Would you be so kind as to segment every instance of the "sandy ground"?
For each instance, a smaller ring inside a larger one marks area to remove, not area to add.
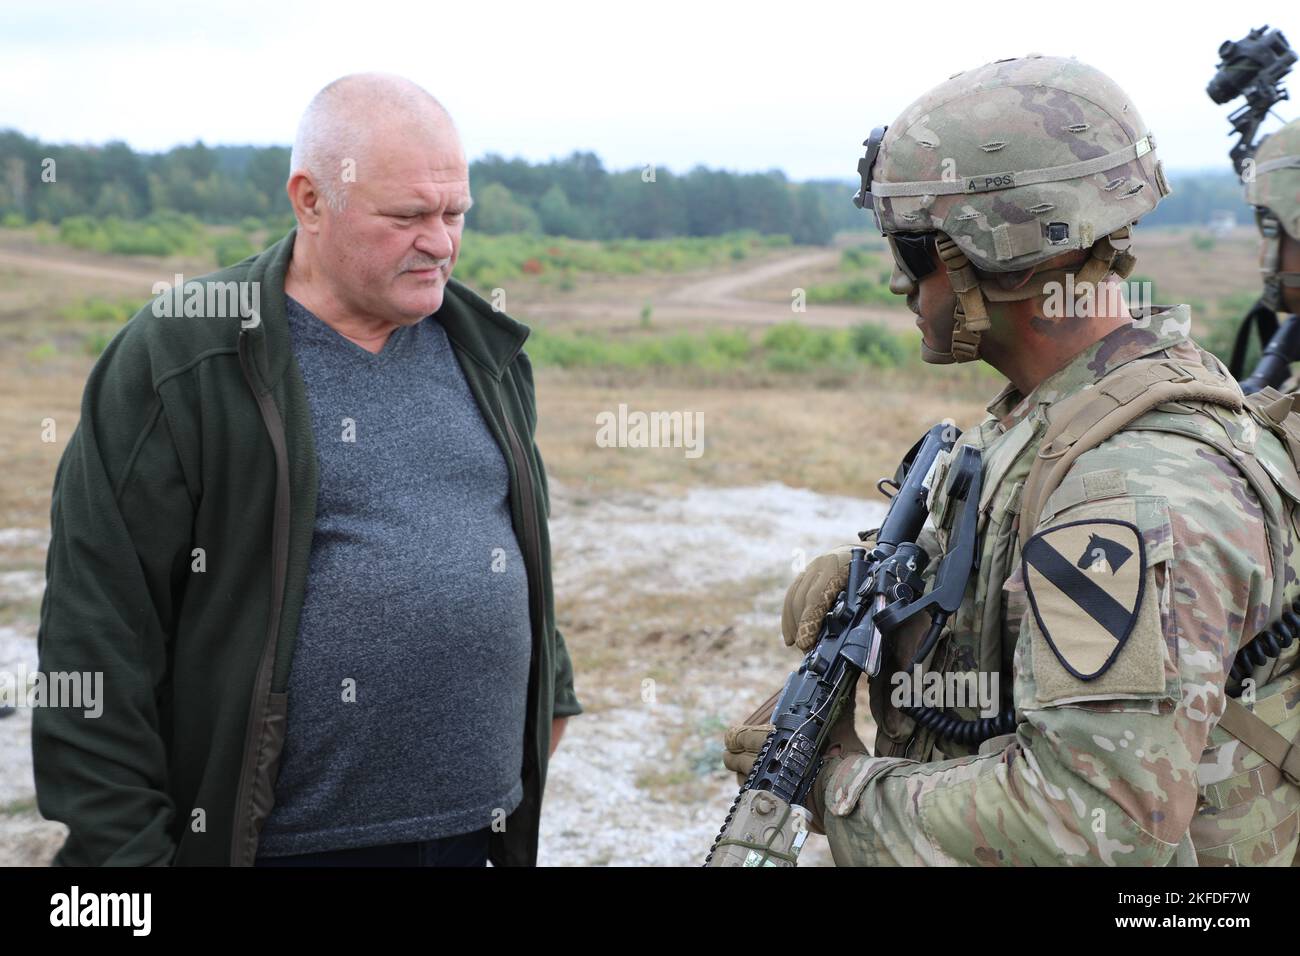
[[[735,609],[704,630],[664,638],[678,641],[678,666],[658,664],[632,650],[594,673],[577,670],[576,688],[590,712],[572,720],[551,767],[542,829],[541,862],[546,865],[691,865],[700,863],[737,791],[735,778],[720,767],[722,728],[741,719],[783,681],[798,656],[780,643],[780,606],[800,553],[809,558],[853,537],[851,529],[866,528],[884,512],[881,504],[769,484],[742,488],[693,488],[680,497],[623,495],[583,504],[561,490],[552,516],[557,594],[562,613],[578,593],[587,604],[604,605],[604,620],[617,620],[616,604],[626,588],[663,595],[666,621],[645,620],[651,638],[673,617],[673,610],[722,602]],[[804,866],[830,863],[824,838],[812,837],[804,852]],[[592,634],[568,641],[579,662]],[[653,700],[646,700],[646,680],[652,680]]]
[[[781,598],[801,552],[810,557],[850,538],[852,529],[868,527],[882,512],[880,504],[769,484],[743,488],[694,488],[682,494],[626,492],[589,501],[560,486],[554,488],[552,524],[557,594],[563,627],[568,609],[585,622],[566,638],[576,661],[578,691],[588,711],[572,721],[551,766],[541,837],[541,865],[694,865],[702,860],[736,791],[735,778],[720,766],[722,728],[740,718],[775,688],[798,658],[779,642]],[[0,723],[0,865],[45,864],[63,839],[63,826],[42,820],[35,809],[30,746],[31,711],[21,708]],[[35,617],[0,629],[0,670],[36,669]],[[44,573],[30,568],[0,573],[0,595],[8,600],[40,598]],[[48,537],[37,529],[0,530],[0,559],[20,546],[28,556],[45,545]],[[814,836],[805,850],[805,866],[829,863],[824,839]],[[715,624],[699,629],[684,624],[698,608],[722,607]],[[634,602],[638,614],[623,613]]]

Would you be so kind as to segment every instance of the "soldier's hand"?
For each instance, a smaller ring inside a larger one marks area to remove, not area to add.
[[[767,738],[775,727],[769,721],[780,694],[778,690],[761,704],[741,723],[728,728],[724,736],[725,751],[723,757],[724,767],[737,773],[739,784],[743,784],[752,769],[753,763]]]
[[[787,592],[782,615],[782,636],[786,645],[795,646],[802,652],[807,652],[815,643],[825,617],[840,593],[847,586],[852,549],[865,547],[861,544],[843,546],[813,559],[794,581]]]

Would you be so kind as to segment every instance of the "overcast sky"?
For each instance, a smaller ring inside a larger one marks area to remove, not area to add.
[[[409,76],[438,96],[456,117],[471,158],[491,152],[537,161],[583,149],[596,152],[610,169],[655,163],[681,172],[696,164],[739,170],[783,169],[793,178],[852,178],[862,139],[873,125],[889,122],[915,97],[957,71],[1028,52],[1077,57],[1106,71],[1134,98],[1171,170],[1228,166],[1227,108],[1213,104],[1203,91],[1216,66],[1218,45],[1268,21],[1300,45],[1300,4],[1269,0],[1242,4],[1050,3],[994,3],[650,2],[471,2],[208,0],[19,3],[0,0],[0,124],[48,141],[94,143],[118,139],[152,152],[199,139],[211,144],[290,144],[301,109],[320,86],[345,73],[376,68]],[[1300,104],[1282,103],[1277,111],[1286,120],[1300,117]],[[1300,70],[1289,84],[1300,92]]]

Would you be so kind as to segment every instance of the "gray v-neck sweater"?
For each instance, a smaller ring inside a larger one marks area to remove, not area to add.
[[[441,324],[433,316],[394,331],[377,355],[342,337],[292,298],[287,301],[293,349],[306,386],[319,469],[318,501],[306,592],[288,684],[287,731],[273,809],[260,836],[259,855],[276,856],[430,839],[473,831],[503,819],[519,805],[531,640],[527,578],[509,514],[507,464],[485,423]]]

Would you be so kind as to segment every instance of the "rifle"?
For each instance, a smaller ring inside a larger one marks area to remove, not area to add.
[[[910,449],[892,483],[897,488],[872,550],[853,548],[847,584],[824,621],[817,641],[787,680],[772,715],[773,726],[705,861],[706,866],[794,866],[807,835],[810,815],[804,804],[821,768],[831,728],[854,697],[860,674],[876,675],[880,671],[883,639],[924,610],[931,615],[931,624],[916,659],[922,658],[932,648],[950,615],[957,610],[976,561],[976,529],[981,483],[980,453],[976,447],[963,446],[950,469],[945,494],[963,506],[954,521],[950,547],[936,571],[934,588],[924,598],[922,576],[930,557],[916,542],[927,518],[935,468],[941,452],[951,453],[960,430],[940,423]]]

